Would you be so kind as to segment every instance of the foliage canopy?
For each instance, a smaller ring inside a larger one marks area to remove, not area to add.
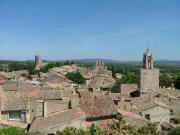
[[[85,83],[85,79],[78,70],[77,72],[68,72],[65,76],[70,80],[77,84],[84,84]]]

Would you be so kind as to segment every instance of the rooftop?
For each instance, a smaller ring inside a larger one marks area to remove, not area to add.
[[[112,100],[109,96],[103,96],[95,98],[81,99],[80,101],[80,105],[83,111],[85,112],[87,120],[88,119],[102,117],[117,115],[118,113]]]
[[[32,124],[31,129],[30,127],[30,132],[42,132],[49,129],[57,126],[60,125],[64,124],[77,119],[81,119],[85,118],[84,113],[79,110],[75,109],[72,109],[68,110],[54,114],[55,115],[51,115],[47,117],[43,117],[37,118],[35,120]]]

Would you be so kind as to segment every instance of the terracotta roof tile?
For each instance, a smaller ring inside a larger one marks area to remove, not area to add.
[[[76,119],[85,119],[85,116],[83,112],[79,110],[75,109],[72,109],[68,110],[54,114],[55,115],[51,115],[47,117],[43,117],[37,118],[35,120],[32,124],[31,129],[30,127],[30,132],[42,132],[54,127],[67,123]]]
[[[113,102],[111,98],[107,96],[103,96],[101,97],[89,99],[81,99],[80,101],[80,105],[83,111],[85,112],[86,116],[87,119],[92,118],[102,117],[107,116],[117,115],[118,113]]]

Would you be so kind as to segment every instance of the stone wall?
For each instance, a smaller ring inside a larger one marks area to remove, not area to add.
[[[9,120],[9,112],[1,112],[1,119],[4,120]]]
[[[118,102],[118,108],[122,110],[129,111],[131,111],[132,107],[130,100],[129,102],[121,100],[122,101]]]
[[[141,112],[142,116],[145,117],[145,114],[150,114],[150,121],[153,122],[159,122],[161,124],[164,122],[170,122],[170,110],[166,108],[160,106],[157,106],[150,108]]]
[[[71,108],[75,108],[77,106],[78,102],[77,100],[73,99],[71,101],[68,99],[66,100],[38,100],[36,103],[36,117],[46,117],[51,114],[65,110]]]
[[[159,91],[159,69],[140,69],[139,72],[139,88],[142,94],[143,93],[152,93],[157,91],[158,89]]]
[[[138,85],[136,84],[121,84],[120,86],[120,90],[121,94],[131,95],[130,94],[130,93],[137,90],[138,89]]]
[[[36,117],[44,117],[44,101],[42,100],[40,100],[36,102]]]
[[[36,101],[34,100],[29,100],[28,103],[28,111],[26,113],[26,122],[28,123],[32,123],[32,122],[34,119],[36,115]]]

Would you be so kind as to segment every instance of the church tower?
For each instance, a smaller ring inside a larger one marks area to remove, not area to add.
[[[151,49],[147,49],[143,55],[143,68],[140,68],[139,71],[139,88],[141,95],[151,95],[149,94],[153,95],[159,91],[159,69],[155,68],[154,67],[153,60],[153,56],[151,51],[149,50]]]

